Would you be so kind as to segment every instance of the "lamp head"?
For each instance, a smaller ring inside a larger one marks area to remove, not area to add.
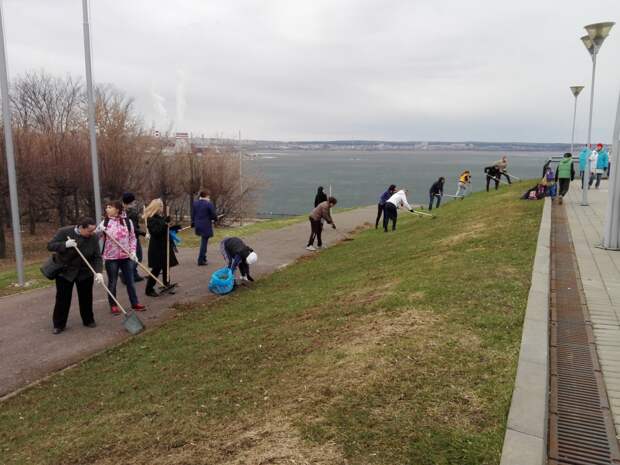
[[[570,88],[572,93],[575,96],[573,97],[577,97],[584,88],[584,86],[571,86]]]
[[[595,47],[593,42],[589,35],[584,35],[586,36],[581,37],[581,40],[591,56],[595,55]]]
[[[584,28],[596,48],[596,50],[601,47],[615,23],[613,22],[602,22],[588,25],[587,24]]]

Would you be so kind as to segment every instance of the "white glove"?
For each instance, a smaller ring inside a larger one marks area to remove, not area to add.
[[[139,261],[137,255],[135,253],[131,253],[129,256],[129,257],[133,262],[138,263]]]
[[[65,247],[68,248],[76,248],[77,246],[77,242],[73,239],[68,239],[65,243]]]
[[[94,281],[98,284],[103,285],[104,282],[104,278],[102,273],[96,273],[94,276]]]
[[[147,232],[145,236],[146,241],[147,240],[150,240],[151,236],[149,232]]]

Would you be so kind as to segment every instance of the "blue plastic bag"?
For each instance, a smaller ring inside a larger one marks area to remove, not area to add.
[[[234,274],[230,268],[227,267],[216,270],[212,275],[208,287],[209,291],[221,295],[227,294],[233,290],[235,281]]]

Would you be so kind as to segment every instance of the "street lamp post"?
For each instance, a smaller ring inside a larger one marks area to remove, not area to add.
[[[602,244],[602,248],[620,250],[620,185],[620,174],[618,165],[620,160],[618,153],[620,149],[620,94],[619,96],[616,117],[612,139],[612,148],[610,156],[615,155],[615,159],[611,165],[611,171],[609,174],[609,188],[608,201],[605,220],[604,233]]]
[[[603,22],[588,25],[584,27],[588,34],[580,38],[590,54],[592,59],[592,75],[590,93],[590,101],[589,118],[587,142],[588,148],[591,148],[591,134],[593,110],[593,106],[596,66],[596,57],[604,41],[607,37],[615,22]],[[584,174],[581,206],[588,206],[588,189],[590,178],[590,155],[586,160],[586,168]]]
[[[574,109],[572,129],[571,142],[571,157],[574,153],[574,144],[575,126],[576,122],[577,104],[577,98],[581,91],[583,90],[584,86],[571,86],[570,88],[572,93],[574,97]]]
[[[25,281],[21,234],[21,228],[19,211],[14,150],[12,135],[12,126],[11,121],[7,65],[4,34],[4,27],[2,9],[2,1],[0,0],[0,88],[2,100],[2,111],[4,130],[7,167],[7,174],[9,185],[9,192],[11,209],[12,229],[16,263],[18,283],[19,286],[25,286]]]
[[[102,214],[102,210],[100,188],[98,159],[97,152],[95,110],[94,94],[92,72],[92,66],[91,51],[88,0],[82,0],[83,12],[83,28],[84,38],[85,60],[87,91],[88,121],[89,130],[91,159],[93,182],[93,190],[96,220],[100,219]]]

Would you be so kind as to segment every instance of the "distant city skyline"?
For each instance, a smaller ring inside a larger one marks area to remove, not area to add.
[[[579,39],[585,24],[602,21],[620,21],[620,2],[609,0],[588,3],[571,0],[504,2],[480,0],[470,2],[418,0],[320,0],[302,3],[279,0],[238,2],[183,0],[172,5],[162,0],[91,0],[94,78],[97,83],[112,84],[133,98],[146,127],[223,137],[262,140],[302,141],[313,140],[458,141],[570,143],[573,98],[568,88],[572,85],[587,86],[579,98],[576,141],[586,139],[591,60]],[[10,78],[31,70],[42,70],[57,75],[84,76],[81,0],[3,0]],[[592,141],[610,141],[620,85],[620,23],[612,31],[599,54]]]

